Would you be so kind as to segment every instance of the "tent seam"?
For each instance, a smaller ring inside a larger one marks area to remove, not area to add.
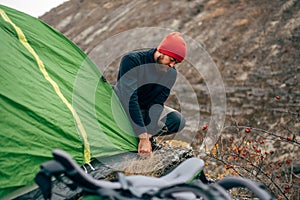
[[[45,67],[43,62],[35,51],[30,45],[27,40],[22,30],[12,22],[5,12],[1,8],[0,10],[0,14],[5,21],[12,25],[16,32],[21,43],[32,55],[36,61],[40,70],[44,77],[52,86],[54,90],[61,100],[67,107],[71,112],[73,116],[77,126],[82,136],[84,145],[84,162],[86,163],[90,163],[91,161],[91,157],[90,146],[88,142],[87,135],[87,134],[78,115],[76,111],[73,107],[68,101],[62,93],[58,85],[49,75]]]

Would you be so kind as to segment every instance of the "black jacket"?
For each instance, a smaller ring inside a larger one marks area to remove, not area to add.
[[[157,123],[163,108],[164,103],[170,94],[170,90],[173,86],[176,80],[177,73],[175,68],[171,68],[166,72],[162,70],[162,66],[154,61],[154,53],[157,49],[149,49],[151,50],[137,51],[129,53],[122,58],[119,70],[116,88],[116,92],[124,108],[127,113],[136,134],[138,135],[144,132],[155,134],[157,131]],[[151,121],[143,119],[142,110],[150,111]]]

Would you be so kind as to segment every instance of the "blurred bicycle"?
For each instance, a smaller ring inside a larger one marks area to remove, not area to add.
[[[118,199],[122,200],[133,199],[147,199],[151,200],[168,199],[193,200],[199,199],[208,200],[212,199],[225,200],[229,200],[233,199],[228,190],[239,187],[244,188],[250,191],[258,198],[264,200],[272,200],[276,199],[272,194],[268,192],[262,184],[240,177],[226,177],[214,183],[209,183],[198,178],[203,175],[204,161],[198,158],[190,158],[184,161],[169,173],[159,178],[139,175],[126,176],[119,172],[117,181],[96,180],[88,174],[72,159],[70,155],[63,151],[58,149],[53,151],[54,160],[43,163],[40,170],[35,179],[41,190],[45,199],[51,199],[52,177],[54,177],[65,184],[73,190],[79,187],[83,190],[83,199]],[[65,178],[69,179],[66,182]]]

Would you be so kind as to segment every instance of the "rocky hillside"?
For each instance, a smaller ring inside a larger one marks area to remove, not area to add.
[[[291,116],[295,116],[297,122],[288,125],[299,135],[300,126],[299,121],[300,89],[299,91],[300,72],[300,2],[295,0],[284,1],[280,0],[271,1],[239,1],[197,0],[193,1],[185,0],[146,1],[142,0],[133,1],[125,0],[119,1],[71,0],[40,17],[44,21],[60,31],[77,44],[92,58],[99,67],[106,66],[102,71],[110,82],[114,83],[120,55],[106,55],[105,53],[124,48],[126,50],[152,39],[158,43],[156,34],[161,34],[161,39],[166,29],[179,31],[201,44],[202,48],[211,56],[221,75],[226,91],[226,104],[227,124],[231,124],[232,119],[240,125],[255,126],[268,130],[273,129],[275,124],[281,124],[286,125]],[[208,123],[211,112],[210,94],[204,77],[196,71],[195,66],[187,60],[177,68],[193,87],[198,99],[201,115],[200,125]],[[188,99],[178,99],[178,94],[173,94],[168,102],[179,109],[178,100],[183,105],[188,103]],[[185,132],[195,132],[191,127],[199,122],[195,121],[191,111]],[[147,27],[152,27],[159,30],[155,32],[131,31]],[[115,36],[128,30],[131,34],[130,38],[119,38]],[[190,91],[179,89],[186,97],[190,97]],[[189,55],[197,57],[199,52],[190,50]],[[108,63],[103,61],[105,56],[110,58]],[[279,96],[281,101],[275,102],[275,96]],[[189,105],[190,110],[194,110],[194,105]]]
[[[300,0],[294,0],[229,0],[225,1],[217,0],[166,0],[162,1],[130,0],[71,0],[45,14],[41,19],[61,32],[74,42],[90,56],[100,68],[110,82],[114,83],[120,57],[120,52],[125,53],[129,48],[155,46],[164,36],[167,31],[178,31],[194,41],[210,56],[220,74],[226,93],[226,117],[225,126],[222,136],[228,139],[231,135],[245,127],[253,127],[250,139],[258,139],[264,134],[265,141],[261,140],[260,144],[264,146],[266,153],[275,149],[271,162],[276,162],[287,157],[293,161],[294,171],[300,168],[299,158],[300,134],[300,91],[299,87],[300,77]],[[201,127],[210,121],[211,111],[210,89],[207,82],[216,80],[207,80],[204,74],[199,74],[194,63],[188,59],[176,68],[189,83],[175,85],[175,91],[180,91],[180,95],[174,91],[167,103],[179,109],[184,106],[188,107],[187,126],[184,130],[185,139],[192,141],[194,149],[200,145],[206,130]],[[287,199],[286,193],[281,190],[281,184],[287,180],[280,179],[276,182],[271,176],[269,184],[276,183],[277,185],[276,193]],[[199,51],[188,51],[189,58],[198,57]],[[200,109],[201,120],[197,120],[194,113],[196,109]],[[198,108],[190,99],[195,93],[197,97]],[[299,185],[299,179],[290,179],[293,184]],[[262,168],[267,174],[275,169]],[[193,87],[192,91],[186,89],[189,84]],[[282,142],[284,138],[288,138],[288,142]],[[297,194],[299,198],[299,189],[295,189]],[[292,173],[288,170],[282,173]],[[197,131],[193,130],[196,124]]]
[[[104,41],[119,33],[137,28],[150,27],[162,28],[181,32],[200,43],[212,58],[221,74],[225,86],[227,99],[227,116],[236,120],[242,125],[259,126],[266,129],[270,129],[277,119],[282,116],[282,112],[290,112],[295,115],[299,114],[300,94],[299,86],[300,74],[300,1],[294,0],[254,1],[236,0],[232,1],[206,0],[169,0],[161,1],[131,0],[113,1],[97,0],[71,0],[45,14],[41,19],[63,33],[93,58],[92,52]],[[197,95],[201,113],[205,116],[210,114],[209,93],[205,85],[204,78],[194,73],[192,66],[186,61],[178,69],[193,85]],[[111,82],[115,81],[115,74],[118,65],[117,61],[112,63],[105,63],[111,67],[106,68],[106,75]],[[149,34],[136,35],[136,40],[119,42],[116,46],[131,46],[142,41],[144,37],[155,37]],[[281,102],[274,104],[274,96],[281,96]],[[299,123],[295,123],[293,128],[300,129]],[[101,55],[97,54],[96,59],[101,59]],[[198,52],[188,52],[192,55]],[[176,97],[170,98],[176,101]],[[174,104],[172,100],[169,104]],[[206,123],[206,118],[202,124]]]

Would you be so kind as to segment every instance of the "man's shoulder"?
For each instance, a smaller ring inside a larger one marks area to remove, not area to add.
[[[128,58],[133,59],[140,59],[145,57],[150,56],[154,53],[155,49],[148,49],[146,50],[137,50],[130,52],[126,54],[125,54],[123,58],[127,58],[128,60]]]

